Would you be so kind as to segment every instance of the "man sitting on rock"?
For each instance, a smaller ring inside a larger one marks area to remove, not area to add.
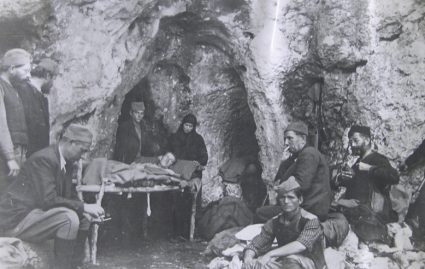
[[[317,269],[321,269],[325,267],[324,251],[322,242],[323,236],[320,223],[317,217],[301,208],[301,204],[303,201],[301,186],[294,178],[290,178],[277,187],[278,200],[280,204],[281,212],[279,215],[269,220],[263,227],[261,233],[254,238],[244,251],[244,264],[242,268],[249,269],[277,269],[282,268]],[[270,249],[275,238],[277,239],[278,247],[271,250]],[[253,258],[258,257],[258,259]]]
[[[84,244],[88,234],[90,220],[101,218],[104,214],[103,208],[95,204],[87,204],[77,199],[72,183],[72,174],[73,162],[78,161],[84,153],[88,152],[92,141],[92,133],[85,127],[72,123],[67,129],[57,145],[52,145],[33,154],[24,164],[20,172],[0,200],[0,228],[4,236],[16,237],[29,242],[39,242],[50,239],[55,239],[54,251],[55,261],[53,268],[57,269],[68,268],[76,268],[81,265],[84,257]]]
[[[348,135],[353,155],[360,156],[352,167],[352,172],[345,175],[345,179],[342,183],[347,189],[344,197],[336,202],[342,209],[357,235],[362,239],[368,241],[379,239],[385,241],[386,233],[385,224],[397,221],[398,215],[392,208],[389,194],[390,186],[399,183],[399,174],[391,165],[385,156],[374,151],[371,146],[371,133],[369,127],[354,125],[349,131]]]
[[[328,164],[324,156],[315,148],[307,145],[308,128],[306,124],[302,122],[294,122],[289,124],[285,131],[285,144],[292,156],[282,162],[274,180],[280,183],[290,179],[296,180],[300,185],[304,200],[302,207],[306,210],[317,216],[322,221],[327,219],[330,205],[331,195],[329,169]],[[259,208],[256,213],[259,221],[263,222],[277,215],[280,211],[280,207],[276,205]]]

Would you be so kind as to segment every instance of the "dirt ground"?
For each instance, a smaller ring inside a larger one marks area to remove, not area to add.
[[[116,225],[116,221],[112,220],[102,225],[99,230],[98,253],[98,266],[86,265],[84,269],[103,268],[113,268],[130,269],[135,268],[142,269],[147,268],[170,269],[204,269],[211,259],[210,257],[205,257],[201,254],[205,249],[208,242],[198,239],[193,242],[180,240],[176,243],[173,239],[173,221],[172,221],[170,205],[172,201],[169,195],[159,194],[155,194],[151,196],[151,204],[152,214],[148,219],[148,227],[145,236],[141,227],[134,231],[128,236],[122,236],[122,231]],[[132,208],[135,217],[133,221],[139,223],[140,212],[146,209],[142,196],[141,205]]]
[[[161,239],[157,240],[149,240],[141,242],[139,245],[131,247],[122,247],[118,245],[113,246],[100,246],[98,256],[98,266],[88,265],[84,268],[91,269],[98,268],[102,268],[139,269],[151,268],[164,269],[201,269],[205,268],[209,261],[209,258],[202,256],[201,253],[206,247],[206,242],[186,242],[172,243],[165,239]]]

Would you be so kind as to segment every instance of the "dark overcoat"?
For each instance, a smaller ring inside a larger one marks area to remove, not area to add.
[[[136,132],[134,122],[132,119],[126,121],[119,125],[116,136],[116,142],[114,154],[114,160],[129,164],[133,162],[136,158],[139,152],[141,142]]]
[[[14,227],[32,210],[38,208],[46,211],[52,208],[61,207],[65,207],[74,210],[80,216],[82,216],[84,205],[76,196],[75,188],[72,184],[72,165],[67,164],[67,172],[61,170],[59,150],[57,145],[52,145],[35,153],[24,163],[18,176],[14,179],[0,199],[0,228],[6,230]]]

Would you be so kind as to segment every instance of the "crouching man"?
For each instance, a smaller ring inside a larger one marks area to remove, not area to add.
[[[4,236],[16,237],[29,242],[39,242],[49,239],[55,239],[54,249],[55,263],[53,268],[77,268],[82,262],[84,255],[84,243],[87,236],[90,223],[90,219],[102,217],[104,213],[103,208],[95,204],[86,204],[78,199],[72,185],[72,171],[73,163],[81,158],[82,154],[88,152],[92,141],[92,133],[86,128],[80,125],[71,124],[67,129],[57,145],[52,145],[35,153],[26,161],[17,177],[0,199],[0,230]]]
[[[277,187],[278,199],[281,206],[281,213],[265,223],[260,234],[256,236],[244,251],[244,264],[242,268],[247,269],[271,269],[288,268],[295,269],[321,269],[326,267],[323,251],[323,235],[318,218],[314,215],[304,210],[300,207],[303,201],[300,186],[295,179],[291,178],[281,184]],[[278,247],[271,250],[272,244],[275,238],[277,239]]]

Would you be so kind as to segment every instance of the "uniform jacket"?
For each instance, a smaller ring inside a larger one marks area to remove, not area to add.
[[[83,212],[84,206],[83,202],[78,200],[72,184],[72,170],[71,165],[67,164],[67,169],[66,173],[61,170],[58,145],[52,145],[32,155],[23,165],[20,172],[0,199],[0,228],[5,229],[9,229],[14,227],[32,210],[38,208],[43,210],[47,210],[58,207],[65,207],[74,210],[77,214],[81,216]]]
[[[330,171],[325,157],[316,149],[310,146],[306,146],[297,154],[295,154],[281,164],[277,173],[275,180],[281,182],[286,181],[290,176],[294,176],[297,181],[300,185],[304,200],[302,207],[306,210],[318,216],[321,221],[327,218],[331,200],[330,177]]]
[[[135,157],[139,154],[139,150],[141,146],[141,141],[138,136],[136,132],[134,124],[132,119],[126,121],[119,125],[117,132],[116,139],[116,144],[114,154],[114,160],[115,160],[129,164],[133,162],[137,158]],[[142,127],[142,133],[144,131]],[[142,147],[143,150],[143,144]]]

